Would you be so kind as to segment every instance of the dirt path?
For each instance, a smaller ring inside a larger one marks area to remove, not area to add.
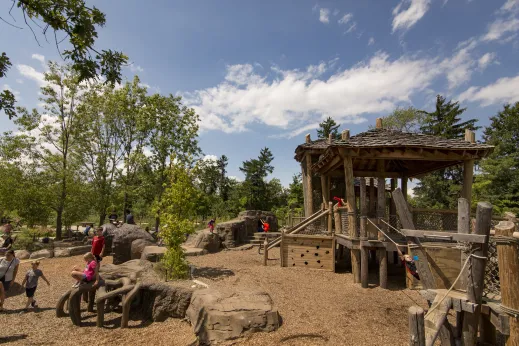
[[[339,274],[294,268],[280,268],[278,260],[273,258],[267,268],[261,265],[262,257],[254,249],[246,251],[226,251],[215,254],[189,258],[190,262],[198,266],[230,269],[235,275],[198,278],[213,288],[230,286],[243,290],[263,290],[270,294],[283,320],[283,325],[278,331],[271,333],[257,333],[233,343],[243,345],[408,345],[407,309],[416,302],[423,306],[425,302],[417,292],[406,290],[396,286],[390,286],[390,290],[383,290],[377,287],[364,290],[352,282],[352,277],[350,273]],[[56,258],[42,261],[41,268],[52,283],[49,288],[41,279],[36,295],[41,311],[19,314],[26,298],[24,292],[15,290],[19,285],[12,286],[15,295],[8,298],[5,305],[7,311],[0,314],[0,343],[8,342],[13,345],[74,345],[93,342],[98,345],[146,345],[152,341],[154,345],[191,345],[195,340],[191,326],[185,321],[170,319],[163,323],[144,324],[139,321],[130,321],[130,329],[119,330],[120,314],[114,313],[105,315],[106,328],[101,329],[95,328],[95,314],[83,313],[87,327],[73,327],[69,318],[56,319],[54,308],[57,300],[73,284],[69,274],[73,265],[82,265],[81,256],[67,258]],[[17,281],[21,281],[30,264],[22,264]],[[376,282],[376,277],[372,277],[369,282]],[[397,279],[390,276],[390,283]],[[105,261],[111,263],[111,258],[107,257]]]

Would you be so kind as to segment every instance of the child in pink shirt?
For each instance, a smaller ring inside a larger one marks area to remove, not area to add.
[[[95,278],[96,282],[93,284],[96,285],[98,280],[98,273],[97,262],[94,255],[90,251],[83,256],[86,263],[86,268],[82,271],[75,265],[71,274],[72,277],[78,281],[71,287],[78,287],[82,282],[87,283],[92,282]]]

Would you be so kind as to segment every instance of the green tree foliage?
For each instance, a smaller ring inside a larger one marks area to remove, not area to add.
[[[421,179],[414,191],[416,196],[416,202],[419,207],[426,208],[435,208],[456,209],[463,181],[462,169],[459,167],[449,167],[429,174]],[[421,131],[426,134],[432,135],[449,139],[457,139],[464,138],[465,129],[469,129],[474,131],[480,128],[476,125],[477,119],[473,119],[461,122],[461,114],[467,109],[459,107],[459,102],[446,101],[444,97],[437,95],[435,111],[431,112],[422,112],[425,116]]]
[[[268,148],[262,148],[258,157],[259,158],[244,161],[240,169],[245,175],[244,187],[247,209],[263,210],[267,210],[268,202],[268,192],[267,183],[265,180],[268,175],[273,172],[274,168],[271,164],[274,157]]]
[[[302,181],[302,173],[294,175],[288,189],[288,206],[292,209],[296,209],[303,208],[304,204],[304,197]]]
[[[474,186],[474,194],[477,200],[489,200],[496,208],[498,213],[508,211],[519,213],[519,102],[512,105],[505,105],[503,109],[494,116],[490,118],[491,122],[489,126],[485,128],[483,137],[486,143],[495,146],[494,152],[488,158],[484,159],[480,162],[481,173],[476,175],[476,182]]]
[[[95,48],[95,41],[98,37],[97,28],[104,26],[106,21],[104,13],[95,7],[87,7],[84,0],[11,0],[12,6],[8,12],[11,16],[14,9],[20,13],[25,24],[30,29],[39,46],[39,41],[33,27],[29,22],[35,23],[39,19],[44,25],[36,24],[47,42],[49,33],[57,48],[64,39],[67,39],[71,47],[59,52],[62,57],[72,63],[72,69],[81,81],[96,78],[98,74],[104,76],[107,82],[113,83],[121,82],[121,67],[129,60],[123,53],[110,50],[99,50]],[[15,117],[14,106],[14,95],[9,91],[3,91],[0,95],[0,110],[4,109],[9,118]],[[11,64],[4,51],[0,57],[0,78],[4,77]],[[23,29],[3,18],[3,23],[19,29]]]
[[[323,139],[327,139],[331,133],[333,138],[338,139],[342,138],[341,137],[338,131],[340,124],[338,124],[330,117],[329,116],[326,120],[319,124],[319,128],[317,130],[317,134],[318,138]]]
[[[421,131],[421,126],[423,125],[425,114],[413,107],[403,108],[399,107],[393,111],[389,116],[383,117],[383,128],[391,130],[416,133]],[[370,125],[369,128],[372,129],[376,126]]]
[[[193,220],[196,215],[196,207],[198,192],[194,183],[195,176],[187,163],[179,162],[172,164],[169,172],[170,183],[168,187],[165,191],[161,203],[162,216],[161,218],[162,228],[159,235],[167,247],[167,251],[163,257],[162,262],[166,269],[168,277],[178,279],[187,277],[189,268],[186,260],[184,251],[181,245],[186,240],[186,236],[194,232],[194,224]]]

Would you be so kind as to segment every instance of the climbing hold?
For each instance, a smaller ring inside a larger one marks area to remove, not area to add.
[[[326,254],[329,254],[329,251],[326,251]]]
[[[307,265],[308,265],[308,262],[305,261],[304,264]]]
[[[321,263],[321,261],[319,260],[317,260],[317,263]]]
[[[304,254],[301,254],[301,257],[304,257]]]
[[[319,254],[317,253],[314,254],[315,256],[319,256]]]
[[[318,245],[317,244],[316,249],[319,249],[321,247]]]

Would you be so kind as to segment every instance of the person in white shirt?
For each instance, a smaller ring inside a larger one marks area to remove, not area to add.
[[[11,283],[15,280],[18,270],[20,261],[15,257],[15,253],[12,249],[7,251],[5,257],[0,260],[0,310],[3,310],[3,304],[5,300],[5,296],[10,287]]]

